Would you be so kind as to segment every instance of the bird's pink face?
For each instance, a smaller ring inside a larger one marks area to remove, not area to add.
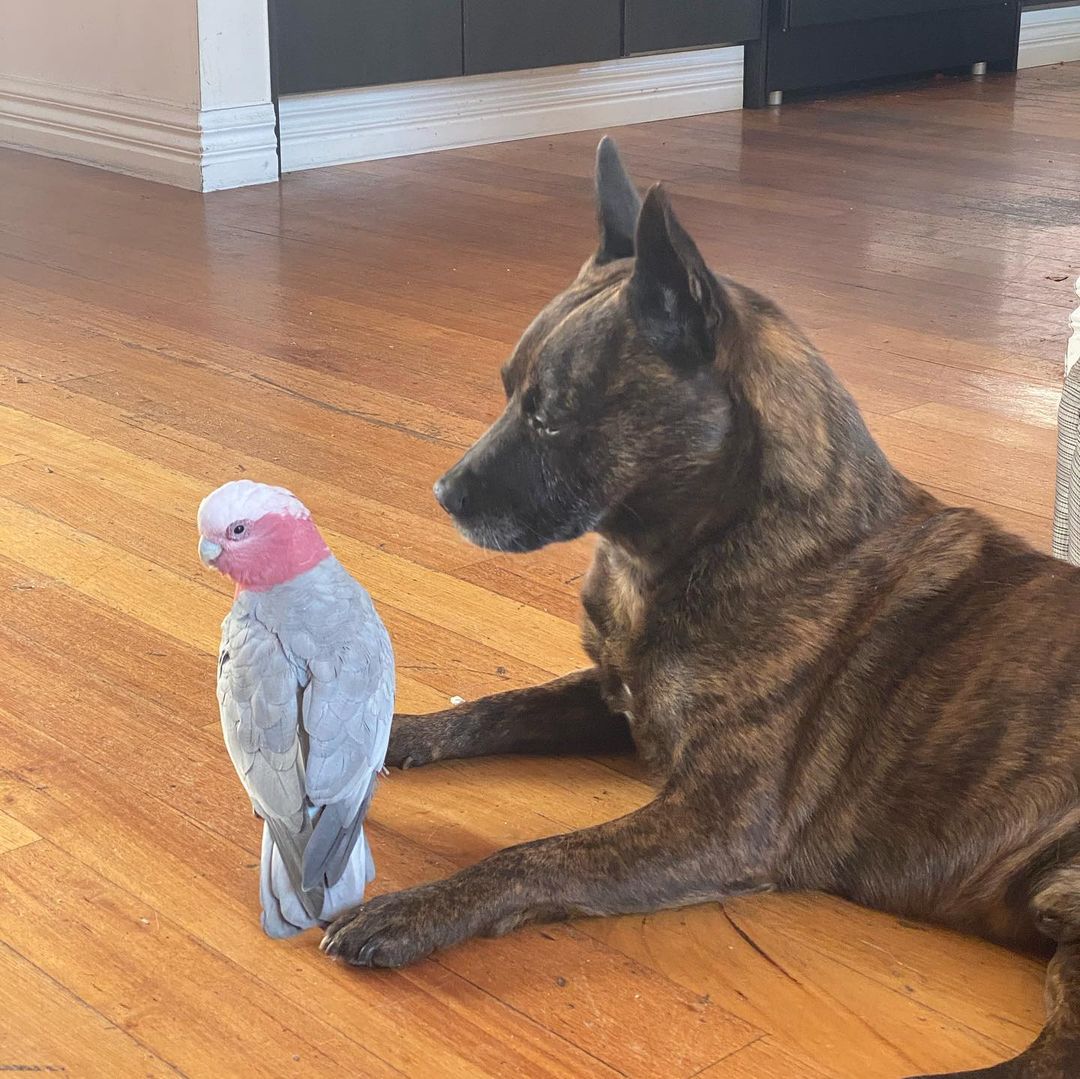
[[[238,591],[245,589],[260,591],[288,581],[312,568],[330,554],[329,550],[310,517],[271,512],[254,519],[237,519],[226,524],[201,522],[199,552],[201,560],[208,566],[216,569],[234,581]]]

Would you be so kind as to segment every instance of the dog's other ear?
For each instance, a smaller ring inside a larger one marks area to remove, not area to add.
[[[641,204],[641,200],[621,161],[615,143],[605,135],[598,144],[595,177],[598,221],[600,237],[595,263],[600,264],[633,256],[635,231]]]
[[[717,332],[722,320],[722,298],[716,282],[706,266],[696,246],[676,218],[660,185],[655,185],[648,191],[638,219],[636,238],[636,262],[629,286],[630,310],[636,324],[653,347],[671,362],[680,366],[695,366],[713,361],[716,353]]]

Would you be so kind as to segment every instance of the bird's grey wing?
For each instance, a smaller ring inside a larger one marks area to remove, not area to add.
[[[304,856],[304,886],[331,886],[341,877],[357,841],[385,757],[393,712],[394,664],[390,639],[366,593],[356,584],[356,591],[336,599],[348,608],[334,610],[326,623],[327,649],[309,663],[310,681],[304,692],[303,722],[308,736],[306,779],[308,799],[318,808],[318,818]]]
[[[302,887],[304,849],[313,829],[305,805],[305,774],[300,735],[300,693],[295,670],[274,634],[252,616],[230,615],[224,622],[218,673],[218,695],[223,734],[228,753],[257,814],[264,819],[303,905],[316,917],[322,905],[322,895],[305,896]]]

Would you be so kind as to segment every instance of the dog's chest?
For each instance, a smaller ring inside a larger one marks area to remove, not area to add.
[[[654,770],[665,771],[671,757],[677,734],[668,722],[662,720],[653,704],[652,687],[659,657],[659,648],[650,630],[651,618],[649,590],[630,568],[602,555],[597,559],[586,580],[582,596],[584,611],[584,645],[600,671],[605,701],[612,710],[626,715],[640,756]]]

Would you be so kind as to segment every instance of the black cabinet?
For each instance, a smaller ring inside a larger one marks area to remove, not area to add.
[[[621,55],[622,0],[464,0],[464,70],[467,75],[611,59]]]
[[[764,0],[269,0],[276,93],[286,94],[607,60],[630,54],[746,42],[761,33]]]
[[[984,61],[990,69],[1015,70],[1019,29],[1020,0],[766,0],[766,24],[760,39],[747,45],[746,56],[745,104],[752,107],[764,105],[770,96],[789,91],[836,86],[851,82],[958,69]]]
[[[625,0],[625,52],[630,54],[717,44],[740,43],[760,36],[763,0]]]
[[[462,75],[462,0],[271,0],[277,92],[283,94]]]
[[[909,15],[924,15],[930,13],[976,8],[1003,7],[1003,0],[785,0],[782,10],[784,24],[790,28]]]
[[[853,81],[961,67],[981,60],[996,69],[1015,69],[1021,0],[269,0],[276,93],[286,94],[607,60],[628,55],[725,44],[746,44],[746,105],[762,105],[770,92],[834,86]]]

